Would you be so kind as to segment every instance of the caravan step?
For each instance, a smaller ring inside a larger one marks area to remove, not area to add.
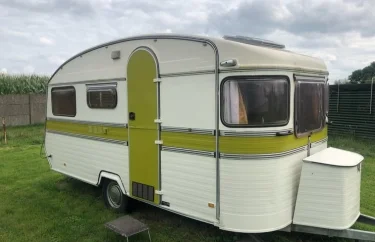
[[[125,215],[114,220],[106,223],[105,227],[121,235],[122,236],[126,237],[127,241],[129,241],[129,237],[136,234],[146,231],[148,232],[149,239],[151,242],[151,238],[148,226],[140,221],[128,215]]]

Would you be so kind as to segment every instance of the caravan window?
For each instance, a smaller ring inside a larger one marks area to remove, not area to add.
[[[299,79],[296,83],[295,106],[295,120],[296,132],[297,136],[302,136],[309,133],[320,130],[324,127],[325,121],[325,115],[328,111],[328,103],[327,86],[324,81],[312,81]]]
[[[225,79],[223,82],[221,90],[221,105],[221,118],[224,125],[231,127],[231,126],[240,127],[260,126],[264,127],[269,126],[281,126],[287,124],[289,117],[289,80],[285,77],[233,77]]]
[[[111,109],[115,108],[117,105],[117,96],[116,85],[104,85],[102,86],[89,86],[87,89],[87,103],[90,108],[94,108]]]
[[[75,89],[72,85],[67,87],[58,87],[52,88],[51,93],[52,111],[53,115],[58,116],[67,116],[72,117],[76,116],[76,94]]]

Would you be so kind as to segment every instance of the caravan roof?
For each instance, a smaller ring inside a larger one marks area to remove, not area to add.
[[[205,36],[191,35],[159,34],[153,35],[140,35],[116,40],[101,44],[85,50],[72,57],[62,64],[56,71],[51,78],[63,67],[69,66],[69,62],[100,49],[108,48],[112,49],[117,48],[121,49],[123,44],[140,40],[143,44],[147,43],[151,49],[156,48],[157,53],[166,52],[170,52],[168,61],[178,60],[178,51],[185,49],[186,41],[191,41],[206,42],[210,44],[217,53],[219,62],[236,59],[237,66],[231,67],[219,66],[219,69],[224,70],[229,69],[260,70],[277,69],[315,73],[322,75],[327,75],[328,73],[325,63],[319,58],[309,56],[292,52],[286,49],[284,45],[279,44],[269,41],[240,36],[209,37]],[[172,47],[168,45],[168,49],[163,44],[163,49],[157,49],[161,47],[154,41],[173,41],[176,40]],[[190,53],[191,57],[204,60],[200,57],[200,52],[195,50],[194,53]],[[206,67],[211,69],[214,62]]]

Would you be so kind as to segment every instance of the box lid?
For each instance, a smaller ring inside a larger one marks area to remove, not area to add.
[[[311,162],[323,164],[328,165],[346,167],[350,167],[355,166],[362,162],[364,158],[363,156],[354,152],[344,150],[336,148],[330,147],[329,147],[308,157],[307,157],[303,160],[306,162]]]

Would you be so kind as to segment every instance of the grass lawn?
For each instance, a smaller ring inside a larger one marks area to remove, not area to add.
[[[113,213],[105,207],[101,197],[101,189],[66,177],[50,170],[47,160],[40,156],[40,150],[43,139],[43,126],[8,128],[8,146],[0,142],[0,241],[4,242],[27,241],[49,242],[88,241],[127,241],[104,229],[104,223],[122,215]],[[172,241],[237,241],[244,235],[222,231],[215,227],[137,202],[137,208],[131,215],[145,222],[150,226],[153,241],[167,242]],[[367,141],[361,141],[349,138],[330,137],[329,145],[358,152],[365,156],[363,167],[361,193],[361,212],[375,217],[375,145]],[[258,235],[265,241],[345,241],[298,233],[275,232]],[[130,237],[130,241],[148,241],[147,233]],[[358,228],[370,230],[371,228],[360,225],[354,225]]]

